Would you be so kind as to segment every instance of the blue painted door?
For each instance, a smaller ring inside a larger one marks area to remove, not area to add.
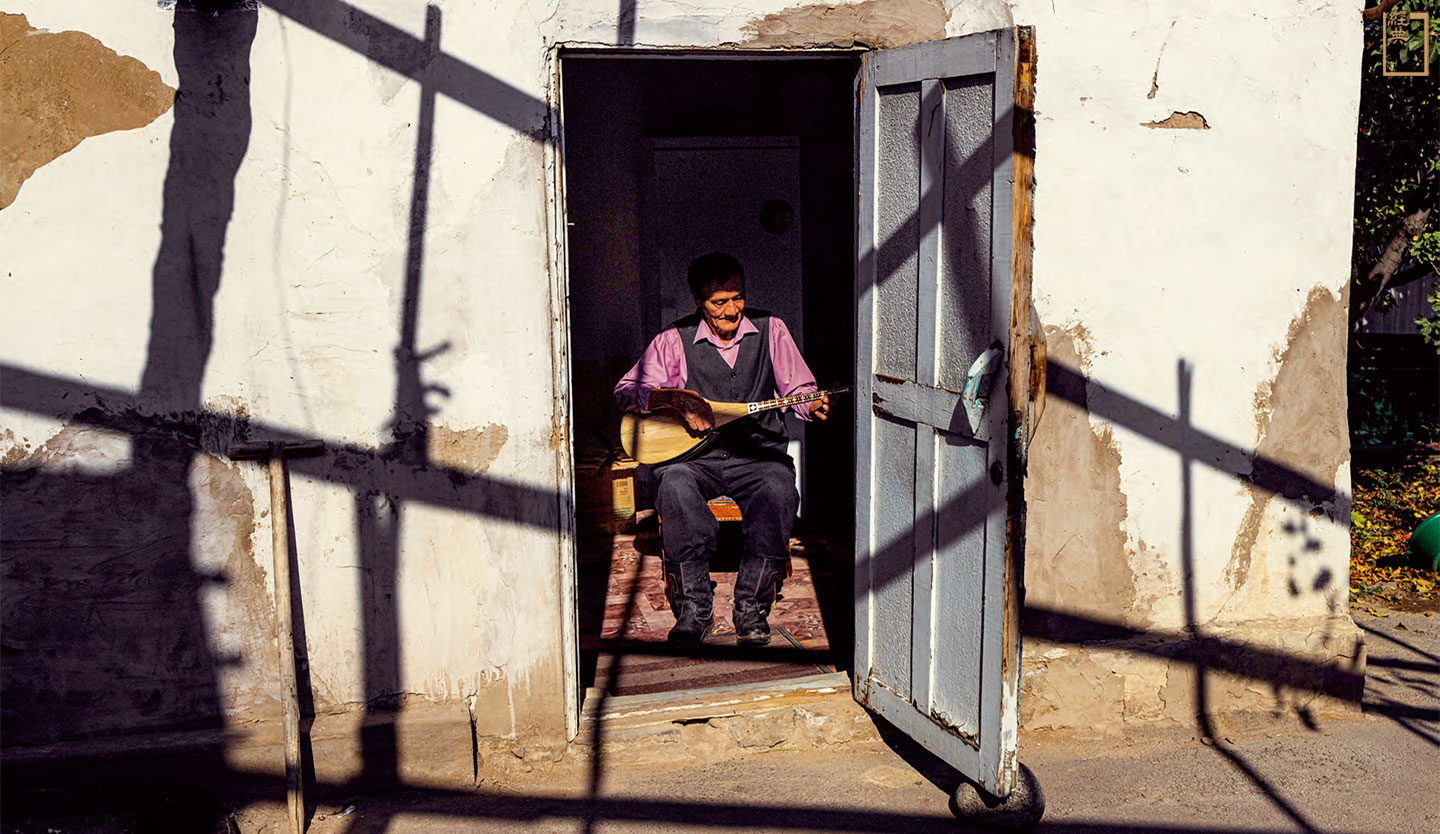
[[[1007,29],[867,54],[858,84],[857,427],[856,698],[995,795],[1009,795],[1016,771],[1019,581],[1015,542],[1010,540],[1023,504],[1012,439],[1025,434],[1015,430],[1006,386],[1011,363],[1012,260],[1018,255],[1013,225],[1024,246],[1023,326],[1028,330],[1028,181],[1016,201],[1014,140],[1017,52],[1028,55],[1016,32]],[[1011,218],[1019,201],[1023,220]]]

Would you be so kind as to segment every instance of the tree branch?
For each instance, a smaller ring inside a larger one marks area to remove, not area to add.
[[[1351,295],[1350,321],[1353,326],[1374,305],[1395,278],[1410,240],[1423,231],[1432,209],[1429,205],[1405,217],[1396,233],[1387,244],[1379,259],[1363,278],[1358,279]],[[1409,276],[1410,270],[1405,271],[1406,278],[1401,284],[1417,279],[1424,274],[1423,270],[1413,276]]]
[[[1398,3],[1398,0],[1384,0],[1376,6],[1362,10],[1362,19],[1369,21],[1373,21],[1381,19],[1385,12]]]

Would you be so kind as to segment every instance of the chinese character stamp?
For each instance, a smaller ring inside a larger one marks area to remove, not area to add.
[[[1393,9],[1385,13],[1382,19],[1382,76],[1425,76],[1429,74],[1429,13]],[[1419,69],[1401,71],[1399,54],[1410,42],[1414,34],[1414,21],[1419,21],[1421,39],[1420,48],[1406,50],[1413,65],[1415,53],[1419,53]],[[1397,56],[1392,62],[1392,49]]]

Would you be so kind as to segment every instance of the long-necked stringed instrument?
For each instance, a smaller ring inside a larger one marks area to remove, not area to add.
[[[718,402],[706,400],[712,408],[714,429],[699,436],[691,432],[681,415],[669,409],[643,414],[626,412],[621,419],[621,442],[626,454],[642,464],[657,464],[666,462],[690,452],[713,437],[722,427],[737,420],[765,411],[811,402],[828,395],[844,393],[850,391],[849,386],[747,403]]]

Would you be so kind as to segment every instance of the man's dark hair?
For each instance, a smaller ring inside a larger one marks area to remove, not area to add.
[[[734,256],[720,252],[711,252],[695,259],[689,266],[687,280],[693,298],[703,301],[709,297],[715,290],[733,278],[740,278],[743,293],[744,281],[744,272],[739,262]]]

